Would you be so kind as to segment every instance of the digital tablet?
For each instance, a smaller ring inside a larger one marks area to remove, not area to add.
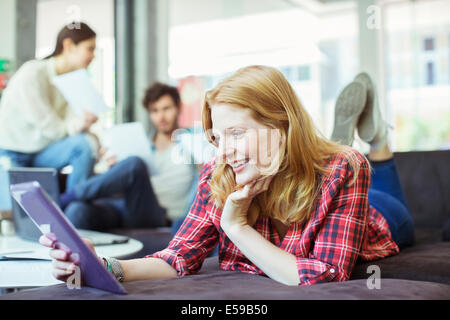
[[[81,276],[81,284],[111,292],[121,294],[127,293],[123,287],[104,266],[98,258],[79,236],[71,223],[65,216],[60,209],[51,199],[37,181],[24,183],[16,184],[10,186],[11,193],[14,199],[23,209],[40,230],[44,234],[51,232],[55,234],[59,242],[64,244],[71,249],[72,253],[78,256]]]

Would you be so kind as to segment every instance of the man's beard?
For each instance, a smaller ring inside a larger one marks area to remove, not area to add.
[[[171,128],[167,129],[161,129],[163,128],[159,129],[158,127],[158,132],[163,134],[165,135],[169,135],[173,133],[178,127],[176,124],[173,125],[169,127]]]

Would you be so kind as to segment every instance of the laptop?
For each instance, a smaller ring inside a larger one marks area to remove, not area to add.
[[[59,206],[59,195],[60,197],[58,174],[57,170],[53,168],[23,168],[18,167],[9,169],[9,182],[10,186],[16,184],[33,181],[37,181],[40,185],[47,193],[52,200]],[[12,200],[12,212],[16,235],[25,240],[37,241],[41,235],[40,231],[17,202]],[[89,230],[79,229],[77,230],[81,237],[90,239],[95,246],[104,245],[119,244],[128,242],[129,238],[125,236],[117,235]]]
[[[71,223],[66,217],[62,211],[40,185],[37,181],[33,181],[25,183],[15,184],[10,186],[11,193],[15,202],[21,206],[39,231],[43,234],[50,232],[54,233],[59,241],[71,249],[73,258],[79,261],[78,265],[80,269],[80,278],[78,283],[92,287],[120,294],[126,294],[127,292],[115,278],[103,265],[91,249],[87,246]]]
[[[0,156],[0,211],[10,211],[12,207],[9,189],[8,177],[8,173],[6,169],[5,170],[6,166],[2,164],[2,159]]]

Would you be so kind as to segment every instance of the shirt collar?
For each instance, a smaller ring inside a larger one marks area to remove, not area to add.
[[[50,79],[51,79],[57,76],[56,67],[56,65],[54,57],[52,57],[48,59],[47,58],[48,72]]]

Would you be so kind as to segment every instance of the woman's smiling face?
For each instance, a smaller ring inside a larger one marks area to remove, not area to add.
[[[229,104],[216,104],[211,107],[212,133],[218,148],[217,153],[217,159],[218,163],[225,163],[231,166],[235,174],[237,185],[244,185],[258,178],[262,175],[262,171],[273,166],[274,161],[278,161],[278,153],[280,146],[280,135],[279,130],[267,126],[256,120],[252,117],[250,109],[242,108]],[[271,172],[272,175],[277,172]]]

